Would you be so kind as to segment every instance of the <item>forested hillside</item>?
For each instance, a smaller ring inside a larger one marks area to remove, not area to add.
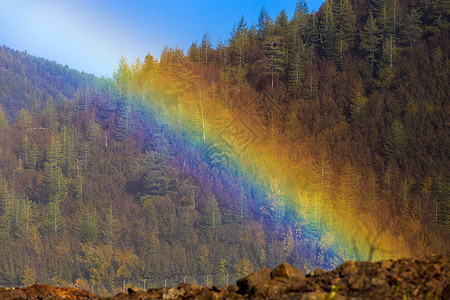
[[[1,46],[0,57],[0,285],[26,285],[39,282],[93,289],[98,293],[115,291],[125,283],[161,285],[184,281],[223,285],[262,267],[273,267],[285,260],[307,272],[317,267],[328,269],[349,258],[366,259],[448,253],[450,236],[449,164],[449,4],[445,1],[335,1],[326,1],[318,12],[311,13],[304,2],[299,2],[293,17],[282,11],[274,20],[262,8],[258,24],[246,24],[244,17],[235,24],[229,39],[213,47],[206,31],[200,43],[194,42],[186,54],[180,49],[165,48],[159,61],[150,55],[131,64],[122,59],[113,79],[101,79]],[[247,154],[258,153],[267,164],[247,169],[237,167],[258,160]],[[340,243],[351,236],[365,241],[367,249],[358,242]],[[216,143],[215,136],[220,136],[225,145]],[[287,200],[296,196],[299,202]]]

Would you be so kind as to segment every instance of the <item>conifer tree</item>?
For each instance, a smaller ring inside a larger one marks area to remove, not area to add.
[[[366,97],[361,93],[364,93],[360,90],[356,90],[353,94],[353,96],[351,100],[350,109],[351,116],[353,120],[356,120],[363,111],[366,105],[367,101]]]
[[[279,77],[284,68],[283,59],[282,44],[282,37],[275,35],[271,35],[265,42],[264,46],[264,50],[266,58],[266,69],[265,73],[270,76],[271,88],[274,89],[274,80]]]
[[[1,130],[5,129],[8,125],[8,121],[6,117],[2,106],[4,105],[0,105],[0,130]]]
[[[81,214],[80,222],[77,228],[78,234],[82,242],[86,243],[95,241],[99,235],[98,216],[96,209],[94,208],[83,207]]]
[[[333,219],[335,214],[333,205],[332,200],[329,194],[331,190],[331,185],[333,174],[332,170],[331,165],[328,159],[328,156],[324,150],[314,166],[314,169],[312,175],[313,182],[313,186],[317,194],[315,198],[317,197],[319,203],[314,203],[314,214],[315,218],[318,218],[318,208],[321,206],[325,208],[324,213],[330,225],[333,221]]]
[[[52,98],[51,94],[47,100],[46,105],[43,111],[43,115],[45,124],[46,127],[50,129],[56,129],[57,121],[57,115],[53,102],[53,96]]]
[[[289,89],[292,90],[294,86],[298,85],[303,77],[305,72],[306,64],[308,59],[308,55],[307,50],[305,44],[306,37],[307,19],[308,9],[306,3],[303,1],[298,1],[296,9],[293,18],[290,23],[290,39],[289,43],[290,47],[289,56]]]
[[[350,222],[354,221],[352,212],[354,211],[359,190],[359,177],[351,163],[347,162],[344,166],[341,177],[340,184],[340,190],[339,199],[340,201],[339,206],[340,210],[340,214],[346,216],[348,221]]]
[[[379,50],[379,46],[380,38],[378,35],[379,31],[374,18],[371,11],[361,34],[361,42],[360,47],[364,52],[366,57],[370,62],[373,71],[374,64],[376,61],[376,55]]]
[[[20,146],[20,153],[19,157],[21,158],[24,163],[25,167],[28,168],[28,162],[30,157],[31,151],[31,144],[29,139],[28,134],[25,134]]]
[[[344,51],[345,53],[349,47],[353,45],[355,29],[355,17],[351,5],[348,0],[339,0],[339,5],[334,5],[337,6],[336,16],[337,15],[336,29],[338,36],[338,44],[337,46],[339,55],[338,55],[337,59],[339,66],[343,60]]]
[[[97,138],[97,136],[101,135],[101,127],[96,121],[95,116],[93,113],[92,116],[89,122],[87,127],[88,139],[91,141],[95,141]]]
[[[208,67],[208,63],[210,63],[211,62],[212,46],[208,33],[205,31],[205,32],[202,39],[201,46],[201,50],[200,48],[201,54],[201,62],[204,63],[205,67]]]
[[[20,129],[26,129],[30,127],[31,122],[31,118],[27,110],[23,108],[19,111],[19,113],[16,119],[16,123]]]
[[[272,31],[272,21],[265,7],[266,6],[263,6],[259,14],[257,28],[259,37],[262,41],[266,40],[269,35]]]
[[[190,61],[195,62],[200,62],[200,50],[198,46],[196,41],[195,41],[193,42],[192,42],[187,55]]]
[[[117,232],[119,229],[120,224],[116,217],[114,212],[112,203],[110,203],[110,206],[106,215],[106,218],[104,228],[102,232],[102,234],[104,238],[105,244],[109,245],[109,247],[113,248],[116,243],[118,239]]]
[[[31,232],[33,224],[34,218],[34,203],[27,198],[25,198],[22,203],[21,212],[22,216],[21,217],[20,231],[24,237],[28,236]]]
[[[236,65],[240,68],[243,68],[244,49],[248,41],[248,29],[247,24],[245,21],[244,16],[241,16],[239,23],[234,25],[231,36],[230,40],[230,44],[234,51],[237,52],[238,60],[238,64]]]
[[[50,201],[47,206],[47,227],[48,233],[57,235],[57,234],[62,232],[63,228],[63,220],[60,207],[61,201],[61,200],[57,194],[53,195]]]
[[[386,154],[390,155],[391,156],[395,156],[399,154],[400,150],[403,145],[406,138],[406,133],[405,129],[403,125],[399,120],[395,120],[392,124],[389,130],[385,139],[384,149],[385,149]]]
[[[326,0],[325,4],[322,7],[321,16],[319,21],[320,33],[320,39],[322,51],[325,57],[329,58],[333,58],[336,52],[336,27],[335,18],[333,10],[333,0]]]
[[[278,182],[274,179],[271,182],[270,186],[270,190],[267,195],[267,200],[269,204],[270,214],[277,228],[281,227],[281,222],[284,216],[285,212],[285,204],[284,193],[280,190]]]
[[[27,167],[29,168],[36,169],[38,166],[40,158],[40,155],[38,147],[36,143],[34,141],[31,145],[30,150],[28,156],[28,160],[26,163]]]

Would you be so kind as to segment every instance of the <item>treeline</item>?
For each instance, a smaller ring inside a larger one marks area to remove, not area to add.
[[[4,45],[0,47],[0,81],[1,85],[0,96],[0,102],[7,118],[10,122],[15,120],[21,108],[26,108],[29,112],[42,110],[46,102],[46,98],[52,97],[53,104],[56,106],[61,105],[69,99],[78,98],[84,96],[91,89],[98,89],[101,83],[101,79],[96,78],[92,75],[81,72],[71,69],[67,66],[60,65],[43,58],[38,58],[19,51],[8,48]]]

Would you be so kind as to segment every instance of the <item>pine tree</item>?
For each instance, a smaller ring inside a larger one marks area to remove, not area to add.
[[[362,93],[364,93],[360,90],[356,90],[353,95],[353,96],[351,100],[350,109],[351,116],[353,120],[356,120],[359,116],[364,110],[366,106],[367,100]]]
[[[261,41],[262,41],[266,40],[269,35],[272,31],[272,21],[265,7],[266,6],[263,6],[259,14],[257,28],[259,37]]]
[[[430,216],[431,222],[448,230],[450,226],[450,186],[447,178],[439,174],[433,181],[433,186],[434,194],[429,216]]]
[[[48,233],[57,235],[57,234],[62,232],[63,228],[63,220],[60,207],[61,201],[61,200],[57,194],[53,195],[50,201],[47,206],[47,227]]]
[[[325,4],[322,7],[322,11],[321,16],[319,21],[320,33],[320,39],[322,51],[324,56],[328,58],[333,58],[336,53],[336,27],[335,18],[333,10],[333,0],[326,0]]]
[[[205,32],[202,39],[200,51],[201,51],[201,57],[200,62],[204,63],[205,67],[208,67],[208,62],[211,62],[212,45],[208,34],[205,30]]]
[[[413,43],[414,43],[422,36],[421,19],[422,15],[419,10],[415,9],[416,8],[411,7],[405,17],[404,24],[403,24],[401,37],[403,38],[401,42],[405,45],[407,45],[411,48],[413,47]]]
[[[61,167],[65,176],[69,178],[73,177],[75,170],[74,164],[75,160],[75,153],[74,144],[75,136],[73,127],[67,127],[65,124],[61,129],[60,135],[61,145],[61,154],[62,158]]]
[[[22,215],[21,219],[20,230],[22,234],[24,237],[28,236],[31,232],[34,219],[34,203],[27,198],[25,198],[22,203],[21,213]]]
[[[195,62],[200,62],[200,50],[198,46],[196,41],[195,41],[193,42],[192,42],[190,47],[188,51],[188,57],[190,61]]]
[[[324,207],[324,215],[326,216],[327,222],[332,223],[335,214],[333,205],[332,200],[330,196],[332,179],[333,175],[331,165],[328,159],[328,156],[325,151],[324,151],[315,164],[312,175],[313,183],[313,187],[316,191],[316,195],[314,198],[314,202],[319,201],[313,204],[314,208],[314,216],[317,220],[320,206]]]
[[[55,130],[56,129],[57,121],[57,113],[54,107],[52,95],[51,97],[50,95],[47,101],[44,109],[43,114],[45,125],[47,128]]]
[[[115,215],[114,214],[112,203],[111,203],[107,213],[104,228],[102,232],[102,234],[104,238],[105,244],[109,245],[112,249],[116,243],[118,239],[118,234],[117,232],[119,228],[120,224]]]
[[[357,196],[359,191],[359,177],[355,170],[350,162],[347,162],[344,166],[341,176],[340,184],[341,183],[339,197],[340,203],[339,202],[340,213],[343,217],[345,215],[349,223],[354,221],[353,217],[354,217],[353,213],[355,208]]]
[[[97,139],[97,136],[101,135],[101,126],[96,122],[94,113],[92,116],[89,122],[87,127],[88,139],[91,141],[93,141]]]
[[[36,143],[34,141],[31,145],[30,150],[28,156],[28,160],[26,164],[28,168],[36,169],[39,165],[40,155],[38,147]]]
[[[93,208],[83,207],[81,214],[80,222],[77,227],[78,235],[83,243],[94,242],[97,238],[99,234],[98,215],[96,210],[97,209]]]
[[[30,127],[31,123],[31,118],[27,110],[23,108],[19,111],[19,113],[16,119],[16,123],[20,129],[26,129]]]
[[[267,200],[269,204],[269,213],[271,216],[277,228],[280,226],[285,213],[285,203],[284,194],[280,189],[278,183],[274,178],[271,182],[270,186],[270,190],[267,195]]]
[[[3,105],[0,104],[0,130],[1,130],[5,129],[8,125],[8,121],[6,117],[3,109]]]
[[[385,139],[384,149],[387,155],[394,156],[398,155],[403,145],[406,138],[406,131],[403,125],[399,120],[395,120],[392,124],[389,130]]]
[[[376,61],[376,55],[379,50],[379,46],[380,38],[378,35],[379,31],[374,18],[371,11],[361,34],[361,42],[360,47],[364,52],[366,57],[370,62],[373,71],[374,64]]]
[[[206,208],[202,215],[201,230],[205,238],[206,243],[209,243],[215,239],[216,235],[221,223],[221,218],[222,218],[220,210],[217,201],[214,196],[210,196],[207,201]]]
[[[234,26],[232,32],[230,40],[230,44],[232,48],[236,53],[237,51],[238,60],[238,64],[236,65],[240,68],[243,68],[244,49],[248,41],[248,30],[247,25],[245,21],[244,16],[241,16],[241,18],[238,24]]]
[[[293,90],[294,86],[298,85],[303,77],[305,72],[306,64],[308,59],[308,55],[304,40],[306,40],[307,17],[308,9],[306,3],[299,1],[297,4],[296,10],[294,14],[294,18],[290,21],[290,47],[291,51],[289,51],[289,89]]]
[[[274,80],[279,77],[284,69],[283,66],[284,66],[282,44],[282,37],[276,35],[272,35],[264,42],[264,50],[266,58],[266,63],[265,61],[266,69],[265,74],[270,76],[271,86],[272,90],[274,87]]]
[[[44,181],[42,187],[42,191],[43,199],[45,203],[49,203],[56,200],[59,204],[60,199],[64,196],[66,187],[66,181],[60,167],[58,163],[58,159],[55,155],[57,154],[51,154],[48,157],[48,161],[44,165]]]
[[[29,138],[27,134],[25,134],[20,146],[20,152],[19,156],[22,160],[23,161],[26,168],[28,168],[28,162],[30,157],[31,151],[31,147]]]
[[[339,4],[334,6],[338,8],[337,9],[335,15],[337,16],[336,25],[336,29],[338,36],[338,44],[337,46],[339,55],[338,55],[337,59],[339,66],[343,60],[344,51],[345,53],[349,47],[353,45],[354,40],[355,26],[355,16],[352,9],[351,5],[348,0],[339,0]]]

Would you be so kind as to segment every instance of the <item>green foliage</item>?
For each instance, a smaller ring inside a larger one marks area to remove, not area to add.
[[[31,122],[30,116],[26,109],[24,109],[22,108],[19,112],[19,113],[16,119],[16,122],[19,128],[24,129],[26,129],[30,127],[30,120]]]
[[[166,165],[167,162],[163,154],[159,154],[152,151],[147,151],[147,152],[140,164],[135,169],[133,173],[132,178],[129,183],[129,186],[132,192],[144,196],[146,195],[151,196],[164,196],[170,189],[170,184],[171,180],[170,175],[170,166]]]
[[[82,242],[86,243],[95,241],[99,235],[99,220],[97,211],[95,209],[84,207],[81,212],[81,215],[77,231],[80,238]]]
[[[372,13],[370,13],[365,25],[361,33],[361,40],[360,47],[364,52],[366,57],[370,62],[373,69],[374,64],[376,61],[376,56],[379,50],[380,37],[378,35],[379,31]]]
[[[362,95],[360,91],[356,91],[353,96],[351,100],[350,109],[351,116],[353,120],[357,119],[361,113],[363,113],[364,110],[367,104],[367,99]]]
[[[391,156],[395,156],[399,154],[402,147],[405,141],[406,137],[406,131],[403,125],[399,120],[395,120],[392,124],[389,130],[385,139],[384,149],[386,153],[387,154]]]
[[[5,129],[8,125],[8,121],[5,115],[5,113],[2,107],[2,105],[0,105],[0,130],[1,130]]]

